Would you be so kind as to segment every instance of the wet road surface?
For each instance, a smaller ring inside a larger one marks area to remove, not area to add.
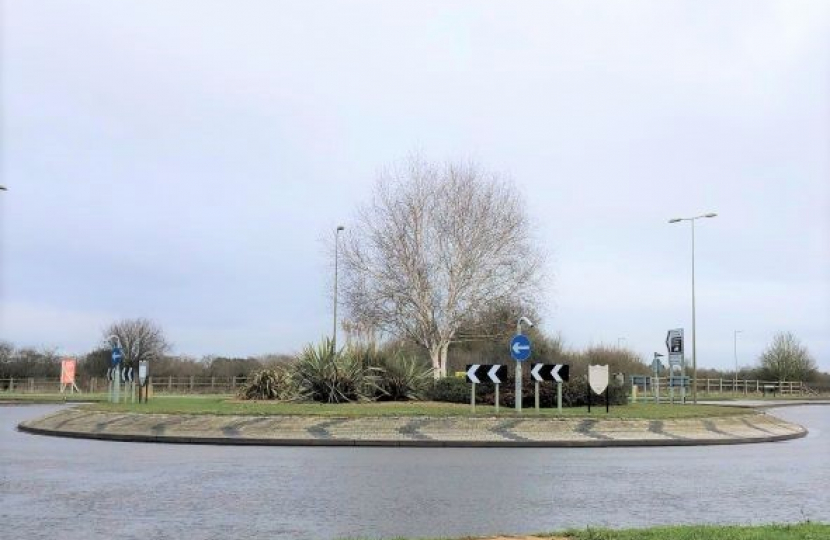
[[[590,525],[620,527],[673,523],[761,523],[809,520],[830,522],[830,406],[787,407],[771,411],[779,417],[804,425],[811,431],[807,438],[784,442],[732,446],[582,449],[344,448],[224,447],[126,443],[53,438],[16,432],[16,423],[57,410],[55,406],[0,406],[0,538],[96,539],[171,538],[206,539],[245,538],[291,539],[368,538],[457,536],[470,534],[527,533]]]

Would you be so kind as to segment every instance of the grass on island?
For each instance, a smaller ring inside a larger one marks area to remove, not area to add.
[[[492,416],[496,414],[494,406],[477,406],[474,414],[468,404],[458,404],[435,402],[380,402],[333,404],[307,403],[280,403],[260,401],[241,401],[228,396],[155,396],[147,404],[115,404],[103,402],[85,406],[98,410],[119,412],[187,414],[249,415],[305,415],[351,417],[384,416],[429,416],[438,417],[461,416]],[[749,413],[750,409],[709,405],[630,404],[623,406],[612,406],[607,414],[604,406],[595,406],[589,415],[586,407],[564,408],[561,414],[554,408],[542,408],[538,414],[533,408],[524,408],[521,417],[561,417],[566,418],[585,417],[621,419],[647,419],[652,420],[728,416]],[[517,416],[516,410],[502,406],[498,416]]]
[[[618,530],[589,528],[582,530],[572,530],[556,533],[541,534],[523,538],[537,538],[541,540],[825,540],[830,539],[830,524],[808,523],[782,524],[759,526],[665,526],[643,529],[634,529]],[[509,537],[490,537],[486,540],[504,539]],[[466,537],[458,540],[472,540],[479,537]],[[406,540],[404,537],[395,540]]]

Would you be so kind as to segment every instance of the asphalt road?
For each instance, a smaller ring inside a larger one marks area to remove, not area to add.
[[[809,427],[809,436],[788,442],[703,447],[563,449],[497,449],[221,447],[123,443],[53,438],[16,432],[17,422],[54,411],[54,406],[0,406],[0,538],[126,539],[139,538],[380,538],[535,532],[590,525],[621,527],[671,523],[761,523],[809,520],[830,522],[830,406],[805,406],[776,409],[774,414]]]

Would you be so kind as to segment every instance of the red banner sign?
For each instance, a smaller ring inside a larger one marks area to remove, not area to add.
[[[61,365],[61,384],[71,385],[75,384],[76,360],[67,358],[62,360]]]

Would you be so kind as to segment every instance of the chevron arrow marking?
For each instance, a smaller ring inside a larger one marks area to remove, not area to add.
[[[466,374],[469,379],[474,383],[479,383],[481,382],[478,378],[476,374],[477,370],[481,366],[477,364],[473,364],[468,370]]]
[[[497,364],[496,365],[492,365],[488,372],[489,377],[492,382],[497,384],[501,383],[501,380],[497,377],[497,372],[501,366]]]
[[[531,371],[531,375],[535,381],[542,381],[544,380],[540,372],[540,371],[544,366],[544,364],[538,363],[533,365],[533,367]]]

